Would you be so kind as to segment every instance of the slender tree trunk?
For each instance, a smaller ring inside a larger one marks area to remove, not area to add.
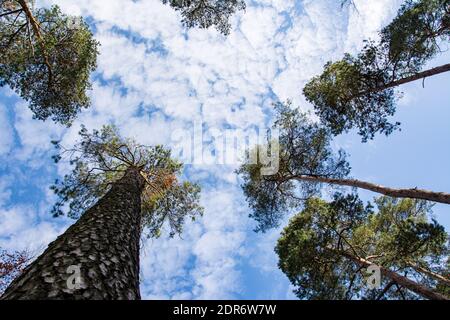
[[[406,277],[399,275],[399,274],[379,265],[382,276],[388,278],[395,283],[417,294],[426,299],[435,300],[449,300],[448,297],[434,291],[427,287],[417,283],[413,281]],[[366,267],[373,265],[373,263],[365,259],[357,257],[353,255],[346,252],[339,252],[344,256],[349,259],[361,266]]]
[[[87,299],[114,299],[125,300],[140,299],[139,282],[139,247],[141,228],[141,195],[144,185],[144,180],[137,169],[131,168],[126,171],[123,177],[111,187],[110,191],[91,208],[72,226],[61,236],[57,238],[39,258],[26,268],[21,276],[14,280],[1,298],[6,300],[13,299],[72,299],[76,300]],[[76,277],[79,270],[80,277]]]
[[[450,194],[441,192],[434,192],[415,188],[411,189],[394,189],[371,183],[354,179],[334,179],[317,176],[297,175],[285,180],[293,179],[303,181],[332,184],[336,185],[354,187],[367,190],[397,198],[408,198],[426,200],[446,204],[450,204]]]
[[[411,76],[394,81],[375,89],[373,92],[377,92],[396,87],[407,83],[412,82],[429,77],[450,71],[450,64],[446,64],[441,66],[437,67],[421,72],[418,73]]]
[[[409,262],[408,261],[408,265],[418,272],[429,276],[429,277],[433,278],[438,281],[446,284],[446,285],[450,286],[450,280],[445,277],[441,275],[426,269],[419,266],[413,263]]]

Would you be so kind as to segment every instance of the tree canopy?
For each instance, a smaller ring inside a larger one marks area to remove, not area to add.
[[[162,0],[164,4],[168,4],[176,10],[181,12],[183,24],[188,28],[197,27],[206,29],[214,25],[218,31],[226,36],[231,32],[231,27],[229,21],[230,17],[235,13],[246,8],[246,3],[242,0]]]
[[[390,119],[395,113],[397,100],[399,96],[394,89],[398,85],[431,76],[440,73],[450,71],[450,64],[424,72],[420,72],[425,64],[440,52],[439,42],[450,40],[449,7],[447,0],[408,0],[401,8],[395,20],[380,32],[380,41],[366,41],[364,47],[360,53],[354,56],[347,53],[341,61],[327,63],[322,74],[312,79],[305,87],[303,91],[308,101],[312,103],[317,114],[326,126],[330,128],[333,134],[337,135],[354,128],[358,130],[364,141],[373,138],[376,133],[390,134],[399,127],[399,123],[391,123]]]
[[[7,85],[29,103],[36,119],[45,120],[49,118],[66,125],[70,124],[80,110],[89,106],[89,99],[86,91],[90,89],[89,76],[96,66],[98,42],[95,40],[86,22],[80,17],[67,16],[56,6],[49,8],[34,8],[31,0],[1,0],[0,5],[0,86]]]
[[[142,197],[142,223],[147,228],[149,237],[158,237],[165,223],[169,224],[171,237],[182,232],[184,222],[186,217],[193,219],[202,214],[203,210],[199,204],[200,188],[197,184],[179,181],[179,176],[182,172],[182,164],[171,158],[171,151],[161,146],[150,147],[138,144],[132,139],[122,138],[116,128],[112,126],[105,126],[100,130],[95,130],[90,134],[84,126],[80,132],[80,142],[70,149],[66,149],[58,142],[53,142],[59,151],[54,157],[55,161],[67,160],[75,169],[61,181],[57,181],[52,188],[59,198],[53,209],[53,214],[57,216],[62,215],[65,209],[70,217],[77,218],[106,194],[112,184],[118,181],[129,168],[137,169],[147,182]]]
[[[450,40],[450,6],[448,0],[407,0],[401,7],[396,18],[386,27],[381,32],[381,43],[388,46],[389,58],[394,67],[398,69],[398,77],[403,78],[418,73],[427,62],[441,52],[440,41],[446,41]]]
[[[382,197],[375,200],[377,210],[370,204],[364,205],[357,196],[336,194],[331,202],[315,198],[309,199],[301,212],[293,218],[283,232],[275,250],[279,257],[279,267],[288,277],[295,287],[295,292],[300,299],[417,299],[423,297],[404,287],[402,280],[407,284],[416,283],[419,289],[448,296],[449,275],[448,260],[448,236],[443,227],[430,217],[431,207],[427,202],[408,199],[399,200],[387,197]],[[394,280],[382,274],[380,288],[370,289],[367,284],[367,266],[370,262],[400,276]],[[362,264],[359,260],[367,262]]]

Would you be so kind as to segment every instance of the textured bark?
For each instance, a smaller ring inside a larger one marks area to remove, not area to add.
[[[429,288],[413,281],[406,277],[399,275],[399,274],[381,266],[379,266],[382,275],[388,278],[392,281],[401,286],[417,294],[426,299],[435,300],[448,300],[447,297],[439,293],[435,292]],[[374,264],[373,263],[365,259],[357,257],[351,254],[344,252],[340,252],[342,255],[358,264],[363,267],[368,267]]]
[[[24,270],[23,274],[12,283],[1,298],[6,300],[13,299],[39,300],[48,299],[72,299],[77,300],[90,299],[125,300],[140,299],[139,282],[139,245],[141,229],[141,195],[144,185],[144,181],[138,170],[130,168],[118,182],[113,185],[108,193],[91,208],[73,225],[62,235],[55,240],[40,257]],[[71,289],[68,284],[73,273],[67,270],[72,266],[79,266],[82,280],[79,288]]]
[[[354,179],[333,179],[324,177],[316,176],[297,175],[283,180],[288,180],[293,179],[303,181],[331,184],[360,188],[396,198],[408,198],[426,200],[446,204],[450,204],[450,194],[441,192],[436,192],[414,188],[412,189],[395,189],[367,182]]]

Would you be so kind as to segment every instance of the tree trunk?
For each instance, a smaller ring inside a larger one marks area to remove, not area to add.
[[[393,281],[399,285],[417,294],[426,299],[435,300],[448,300],[447,297],[439,293],[435,292],[429,288],[415,282],[406,277],[399,275],[399,274],[381,266],[379,266],[382,276],[386,277]],[[366,268],[374,264],[366,259],[360,258],[346,252],[340,252],[342,255],[358,264],[358,265]]]
[[[373,92],[377,92],[396,87],[407,83],[412,82],[429,77],[450,71],[450,64],[446,64],[441,66],[437,67],[421,72],[418,73],[411,76],[400,79],[389,83],[385,85],[375,89]]]
[[[21,276],[14,280],[1,298],[2,300],[17,299],[32,300],[55,299],[68,299],[79,300],[86,299],[127,300],[140,299],[139,280],[139,246],[141,230],[141,195],[144,185],[144,180],[137,169],[129,168],[122,178],[111,187],[110,191],[91,208],[87,210],[83,216],[62,235],[55,240],[39,258],[26,268]],[[78,270],[80,277],[76,277]]]
[[[450,204],[450,194],[441,192],[434,192],[415,188],[411,189],[394,189],[371,183],[354,179],[334,179],[317,176],[298,175],[285,179],[288,180],[293,179],[303,181],[332,184],[359,188],[367,190],[386,195],[387,196],[398,198],[408,198],[426,200],[446,204]]]
[[[444,276],[431,271],[421,267],[420,266],[410,262],[408,262],[408,265],[418,272],[423,274],[427,275],[432,278],[449,286],[450,286],[450,280],[445,277]]]
[[[39,39],[42,40],[42,35],[41,33],[39,24],[33,14],[29,6],[28,5],[26,0],[18,0],[18,2],[25,13],[27,17],[28,22],[30,23],[34,32]]]

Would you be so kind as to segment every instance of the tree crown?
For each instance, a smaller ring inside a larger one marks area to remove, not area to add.
[[[80,110],[89,106],[89,99],[86,91],[90,89],[89,76],[96,66],[98,42],[94,40],[87,24],[82,18],[67,16],[57,7],[34,9],[30,1],[16,0],[2,0],[0,4],[0,86],[8,85],[24,99],[29,102],[35,118],[42,120],[51,118],[55,121],[69,125]]]
[[[100,130],[95,130],[90,134],[84,126],[80,132],[80,141],[72,148],[66,149],[58,142],[53,142],[60,152],[53,157],[56,162],[67,159],[74,168],[72,172],[64,177],[63,181],[57,181],[52,188],[59,198],[53,209],[53,215],[58,216],[63,214],[63,208],[67,205],[68,215],[73,218],[77,218],[106,194],[110,187],[121,178],[126,171],[131,168],[138,170],[140,175],[145,179],[145,187],[141,195],[142,201],[141,213],[144,227],[146,225],[149,237],[158,237],[164,224],[168,222],[171,236],[182,232],[184,220],[187,216],[194,220],[197,216],[202,215],[203,210],[199,204],[200,194],[200,187],[196,184],[188,182],[180,182],[178,177],[182,171],[182,164],[171,158],[171,151],[161,146],[150,147],[138,144],[132,139],[122,138],[115,126],[105,126]]]
[[[296,294],[303,299],[351,299],[356,298],[373,299],[379,296],[383,288],[374,291],[367,289],[365,268],[347,258],[346,254],[368,260],[378,265],[411,277],[419,282],[439,290],[439,285],[434,279],[430,279],[423,269],[444,274],[449,272],[445,265],[448,255],[448,236],[443,227],[430,218],[431,206],[425,202],[408,199],[399,200],[386,197],[376,199],[377,212],[370,204],[366,205],[355,195],[336,194],[331,202],[315,198],[308,200],[303,211],[293,218],[283,232],[275,250],[279,257],[279,267],[285,273],[296,288]],[[386,297],[394,299],[406,294],[411,298],[417,298],[414,294],[395,291],[389,291]],[[390,280],[383,278],[382,283],[386,286]],[[420,266],[423,271],[419,272],[416,266]]]
[[[279,221],[285,212],[302,204],[304,200],[318,194],[321,188],[320,184],[303,181],[294,181],[296,176],[309,176],[314,177],[318,176],[338,179],[348,175],[350,168],[346,160],[346,154],[341,150],[335,153],[331,146],[331,135],[329,131],[310,119],[308,115],[292,109],[291,103],[277,103],[275,107],[277,115],[274,127],[279,129],[279,152],[280,162],[278,174],[267,176],[260,175],[262,165],[259,160],[256,164],[250,163],[244,164],[237,172],[243,180],[242,188],[253,211],[251,215],[258,223],[257,231],[264,231],[270,228],[278,226]]]
[[[356,127],[364,142],[374,137],[376,133],[390,134],[400,126],[399,122],[391,123],[390,119],[395,113],[397,96],[393,88],[397,86],[395,82],[417,74],[423,66],[439,52],[439,41],[448,41],[450,37],[449,10],[448,0],[409,0],[401,8],[395,20],[380,32],[380,41],[365,41],[365,45],[361,52],[355,56],[346,53],[343,59],[335,63],[329,62],[325,65],[323,73],[313,78],[305,87],[303,91],[307,100],[312,103],[318,116],[335,136]]]
[[[182,21],[185,26],[189,28],[196,27],[204,28],[205,29],[214,26],[222,34],[227,35],[230,33],[231,27],[229,21],[230,18],[235,12],[246,9],[245,1],[241,0],[162,0],[165,4],[167,3],[176,10],[180,11],[183,19]]]
[[[399,71],[399,77],[405,77],[411,75],[420,71],[422,67],[440,51],[439,42],[443,40],[446,41],[450,40],[450,7],[447,0],[407,0],[401,7],[397,16],[393,21],[381,31],[381,42],[389,53],[389,59]]]

